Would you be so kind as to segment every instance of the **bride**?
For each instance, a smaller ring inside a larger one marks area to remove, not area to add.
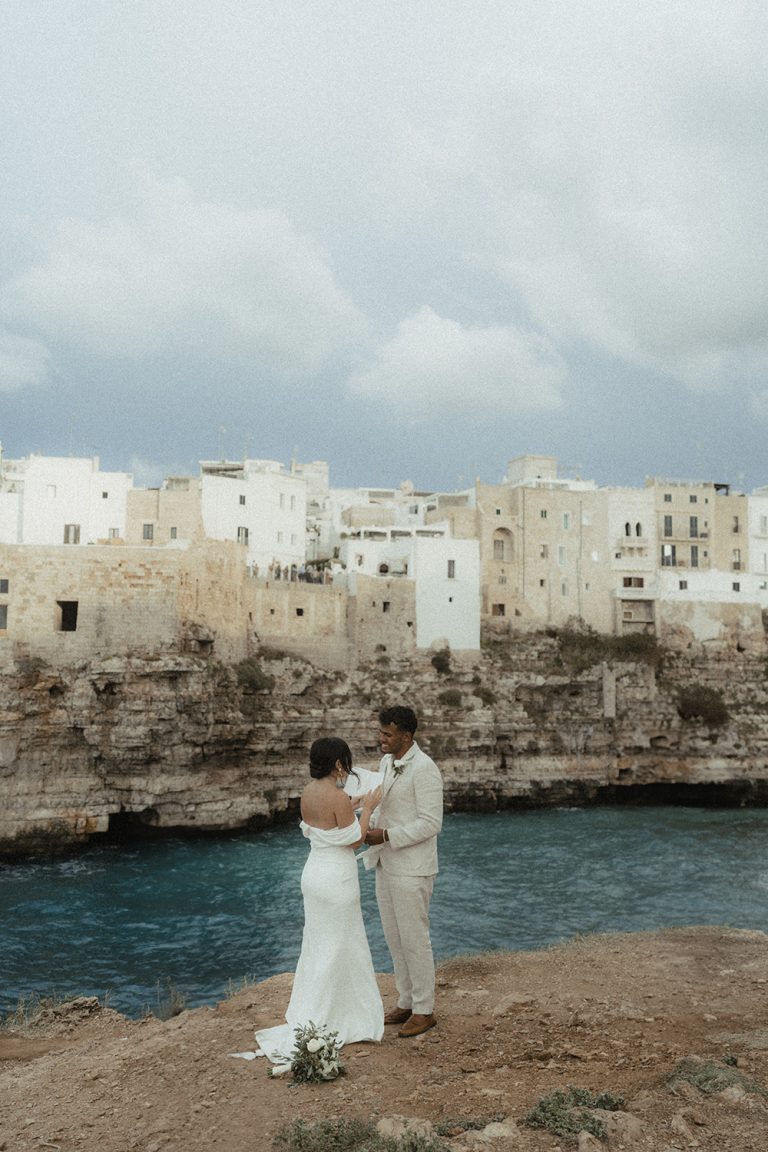
[[[364,842],[371,815],[382,795],[379,787],[364,796],[359,821],[355,815],[352,802],[343,789],[349,775],[355,776],[349,746],[337,737],[317,739],[310,748],[310,780],[301,795],[301,831],[310,843],[310,852],[301,877],[305,919],[301,951],[284,1025],[255,1032],[260,1050],[273,1062],[290,1061],[295,1029],[312,1021],[318,1027],[338,1032],[338,1044],[367,1040],[380,1041],[383,1035],[383,1010],[361,912],[359,880],[354,850]]]

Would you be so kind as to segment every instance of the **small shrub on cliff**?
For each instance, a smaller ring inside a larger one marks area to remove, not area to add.
[[[558,636],[562,659],[570,672],[579,673],[603,661],[644,662],[657,666],[661,661],[662,651],[655,636],[647,633],[633,633],[617,636],[600,634],[589,628],[563,628]]]
[[[742,1087],[745,1091],[766,1097],[766,1090],[750,1078],[745,1076],[732,1066],[726,1063],[727,1056],[721,1064],[713,1060],[696,1059],[692,1057],[683,1060],[677,1066],[669,1079],[670,1086],[674,1086],[682,1081],[692,1085],[706,1095],[717,1093],[735,1085]]]
[[[588,1090],[570,1087],[567,1091],[557,1090],[541,1098],[538,1103],[525,1117],[525,1122],[529,1127],[545,1129],[555,1135],[563,1137],[574,1136],[585,1130],[601,1140],[606,1136],[605,1125],[588,1110],[618,1111],[623,1109],[624,1101],[622,1097],[606,1093],[594,1094]]]
[[[352,1118],[353,1119],[322,1120],[310,1125],[300,1118],[282,1127],[273,1140],[273,1146],[283,1152],[448,1152],[448,1146],[443,1141],[414,1132],[407,1132],[399,1137],[382,1136],[377,1130],[373,1122]]]
[[[462,694],[460,690],[456,688],[449,688],[438,694],[437,698],[440,703],[450,707],[460,707],[462,703]]]
[[[720,692],[705,685],[696,685],[682,690],[678,696],[677,711],[683,720],[700,720],[712,727],[725,725],[729,719],[729,715],[727,707]]]
[[[264,671],[254,657],[243,659],[236,667],[237,681],[241,687],[254,691],[270,691],[273,687],[275,682],[274,677]]]
[[[484,705],[489,706],[496,702],[496,696],[494,692],[483,684],[474,688],[473,693]]]
[[[450,672],[451,662],[450,650],[446,647],[436,652],[431,659],[431,663],[439,675],[446,675]]]

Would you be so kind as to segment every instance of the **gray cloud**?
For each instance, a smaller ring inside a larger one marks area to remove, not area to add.
[[[27,392],[99,378],[104,362],[130,359],[137,391],[164,387],[147,365],[161,357],[169,378],[184,379],[193,356],[199,387],[216,378],[223,404],[240,405],[246,379],[269,400],[289,380],[304,404],[293,404],[280,434],[287,448],[323,441],[316,411],[356,429],[356,448],[363,462],[380,446],[364,417],[383,396],[410,412],[439,451],[447,411],[473,414],[454,434],[481,459],[508,454],[509,430],[499,428],[499,409],[523,417],[526,437],[546,452],[559,414],[575,436],[589,395],[588,440],[595,458],[612,450],[622,392],[667,391],[681,419],[706,395],[708,419],[739,404],[768,421],[763,383],[768,362],[768,220],[766,216],[768,80],[763,60],[768,11],[761,0],[725,6],[720,0],[587,0],[575,6],[547,0],[428,1],[407,7],[348,0],[301,0],[280,8],[234,0],[189,0],[182,11],[145,0],[122,6],[9,0],[0,7],[0,35],[15,51],[0,79],[0,112],[7,140],[0,225],[2,255],[0,385],[21,430],[39,421],[16,404]],[[653,473],[659,412],[634,413],[634,441]],[[133,386],[117,374],[118,389],[130,405]]]

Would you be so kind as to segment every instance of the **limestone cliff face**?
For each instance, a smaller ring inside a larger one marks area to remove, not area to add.
[[[316,736],[335,732],[349,741],[358,764],[374,768],[378,761],[377,711],[384,703],[411,702],[420,716],[420,741],[443,768],[448,806],[467,809],[665,797],[684,787],[692,802],[768,802],[768,682],[763,654],[740,651],[653,653],[635,661],[565,649],[560,636],[530,635],[495,644],[481,655],[446,660],[439,672],[428,654],[376,663],[347,674],[320,669],[302,660],[267,652],[235,669],[183,654],[94,661],[54,672],[29,659],[0,679],[0,852],[6,856],[75,845],[95,835],[148,828],[210,830],[255,827],[294,812],[306,775],[307,749]],[[695,703],[723,699],[727,713],[684,719],[686,693]]]

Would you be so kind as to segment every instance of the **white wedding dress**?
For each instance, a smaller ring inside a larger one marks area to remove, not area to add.
[[[256,1032],[256,1041],[261,1051],[273,1062],[282,1063],[290,1060],[295,1041],[294,1029],[311,1022],[320,1027],[337,1032],[339,1044],[368,1040],[380,1041],[384,1032],[382,1000],[378,988],[362,916],[357,860],[350,846],[362,838],[359,822],[356,818],[349,827],[328,830],[318,829],[301,821],[301,831],[310,842],[310,852],[301,877],[305,920],[301,950],[284,1024]]]

